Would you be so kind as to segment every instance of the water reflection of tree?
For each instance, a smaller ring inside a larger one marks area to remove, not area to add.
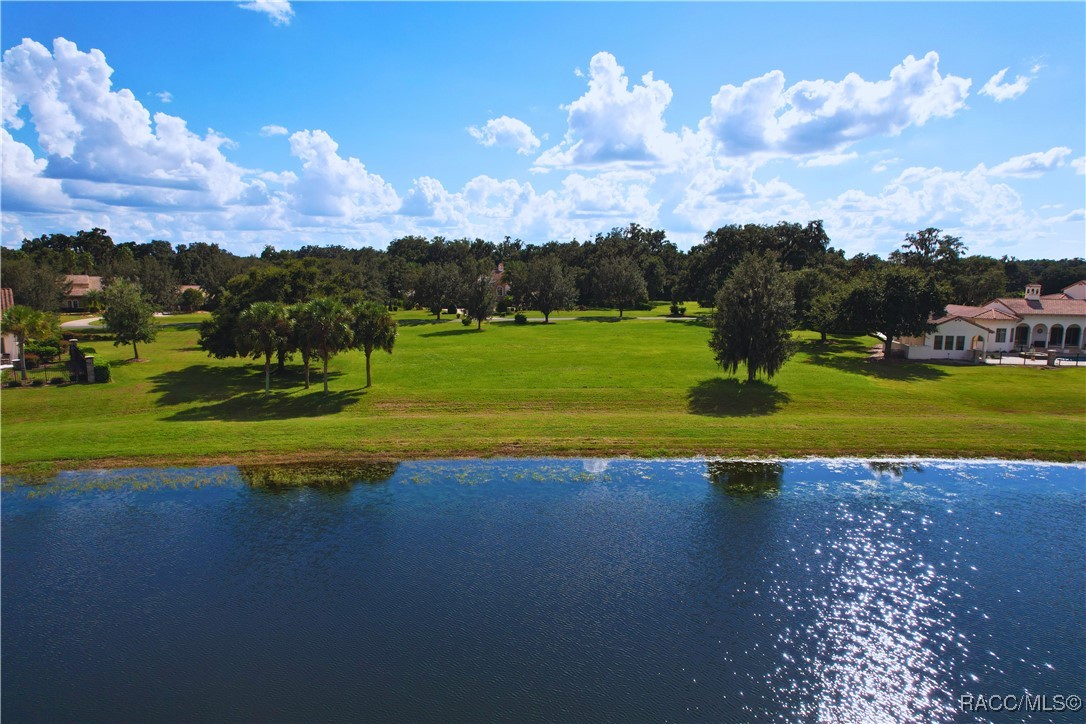
[[[321,489],[331,491],[345,491],[356,483],[383,483],[388,481],[395,473],[399,463],[375,462],[359,463],[319,463],[239,466],[238,471],[242,480],[254,488],[276,491],[303,487]]]
[[[770,498],[779,496],[784,470],[783,464],[772,462],[707,461],[707,466],[711,482],[730,497],[747,499],[754,498]]]
[[[891,461],[869,461],[865,464],[872,472],[879,476],[888,475],[896,479],[901,479],[907,471],[919,472],[923,472],[923,468],[920,464],[913,462]]]

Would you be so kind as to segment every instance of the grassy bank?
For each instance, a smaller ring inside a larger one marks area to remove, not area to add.
[[[364,358],[356,352],[333,359],[329,395],[322,394],[316,368],[312,390],[303,390],[297,363],[274,379],[271,397],[263,397],[261,365],[249,360],[213,360],[196,348],[196,317],[165,317],[157,342],[139,347],[146,362],[124,362],[132,350],[95,340],[98,356],[114,361],[112,384],[3,389],[0,459],[8,472],[48,463],[68,467],[211,463],[360,458],[401,459],[424,457],[525,455],[746,456],[985,456],[1071,460],[1086,459],[1086,369],[1037,369],[867,362],[871,338],[838,338],[823,346],[813,334],[798,333],[800,352],[770,384],[747,385],[721,375],[707,346],[708,328],[690,321],[636,320],[597,315],[547,325],[492,323],[482,331],[412,312],[400,314],[401,332],[393,357],[375,352],[373,389],[364,389]]]

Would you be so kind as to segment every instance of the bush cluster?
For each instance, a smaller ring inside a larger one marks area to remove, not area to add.
[[[514,323],[522,325],[528,323],[528,318],[522,313],[517,313],[514,317]]]

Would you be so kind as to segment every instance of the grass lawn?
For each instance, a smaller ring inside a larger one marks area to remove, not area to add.
[[[54,465],[67,467],[244,462],[353,458],[402,459],[423,457],[535,455],[734,456],[783,457],[808,455],[993,457],[1080,460],[1086,458],[1086,368],[1041,369],[867,362],[866,351],[876,340],[844,337],[822,346],[813,333],[797,333],[800,351],[770,383],[746,384],[720,373],[706,344],[708,328],[692,321],[623,320],[613,311],[550,324],[491,323],[478,332],[454,319],[437,322],[421,312],[400,313],[401,332],[394,355],[374,354],[374,388],[364,389],[364,358],[358,351],[339,356],[330,365],[330,395],[321,393],[319,365],[314,365],[312,389],[303,390],[299,363],[274,378],[271,397],[262,396],[262,365],[252,360],[214,360],[196,348],[199,314],[161,317],[158,341],[139,347],[145,362],[125,362],[132,349],[93,340],[98,357],[113,361],[113,383],[2,390],[1,460],[7,472]]]

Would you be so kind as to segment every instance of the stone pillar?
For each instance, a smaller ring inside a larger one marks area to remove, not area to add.
[[[92,383],[96,382],[95,376],[94,361],[95,357],[92,355],[86,355],[85,360],[86,378],[87,382]]]
[[[1050,367],[1054,367],[1057,355],[1057,351],[1053,350],[1047,350],[1047,360],[1046,364]]]

